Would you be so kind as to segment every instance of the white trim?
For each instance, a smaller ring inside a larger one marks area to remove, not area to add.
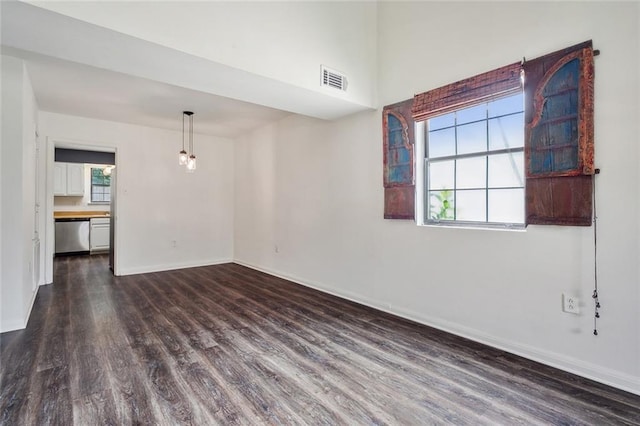
[[[25,316],[23,320],[2,321],[2,328],[0,332],[1,333],[25,329],[27,326],[35,301],[39,287],[38,285],[35,290],[32,292],[32,296]]]
[[[636,394],[640,395],[640,378],[587,362],[577,358],[568,356],[554,352],[540,349],[529,345],[514,343],[478,330],[436,318],[422,315],[418,315],[413,312],[401,310],[387,311],[387,312],[453,334],[532,360],[565,371],[611,386]]]
[[[414,148],[414,165],[415,187],[415,220],[417,224],[421,226],[425,224],[425,212],[424,208],[425,204],[425,185],[424,175],[425,141],[426,121],[419,121],[414,124],[414,133],[415,137]]]
[[[51,284],[53,280],[54,234],[55,222],[53,218],[54,206],[54,198],[52,185],[53,179],[53,167],[55,160],[55,147],[63,148],[104,152],[113,152],[115,155],[115,166],[118,167],[119,158],[117,146],[112,142],[95,142],[80,140],[76,140],[63,137],[47,136],[46,141],[46,161],[45,170],[46,174],[45,189],[45,237],[44,241],[45,247],[45,263],[44,284]],[[119,223],[117,214],[119,210],[116,203],[115,210],[115,231],[114,248],[115,252],[114,265],[114,275],[119,275],[119,241],[118,237],[119,231]],[[117,179],[115,191],[117,196],[119,188]]]
[[[14,331],[25,329],[26,327],[24,320],[13,320],[11,321],[2,321],[2,327],[3,327],[0,331],[0,333],[4,333]]]
[[[128,268],[120,268],[118,276],[134,275],[146,273],[159,272],[182,269],[216,265],[228,263],[233,263],[233,259],[229,258],[222,258],[224,259],[210,260],[204,260],[192,262],[184,262],[169,264],[152,265]]]
[[[100,152],[116,153],[116,147],[109,144],[109,142],[100,142],[96,141],[94,142],[82,140],[77,140],[61,137],[50,137],[55,142],[55,146],[58,148],[76,150],[82,150]]]
[[[31,300],[28,307],[25,317],[24,321],[24,327],[22,328],[26,328],[29,319],[37,296],[38,291],[40,286],[36,286],[35,290],[32,293]]]
[[[44,243],[45,249],[44,254],[45,260],[44,285],[53,283],[53,266],[54,242],[55,234],[54,227],[55,225],[53,217],[54,206],[53,185],[53,167],[55,159],[55,143],[52,138],[47,137],[45,143],[46,156],[45,161],[45,170],[44,206],[44,210],[43,214],[45,218],[44,239]]]
[[[490,346],[528,359],[620,389],[629,392],[640,395],[640,378],[578,359],[550,351],[539,349],[529,345],[517,344],[481,331],[437,318],[423,315],[369,299],[353,293],[327,287],[319,283],[306,281],[294,276],[270,269],[258,266],[246,261],[235,259],[234,263],[291,281],[295,283],[394,315]]]

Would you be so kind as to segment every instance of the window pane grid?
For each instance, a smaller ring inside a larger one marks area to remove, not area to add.
[[[488,154],[485,159],[485,188],[489,188],[489,160],[490,156]],[[489,202],[488,189],[485,189],[484,195],[485,197],[485,209],[484,220],[486,221],[488,220],[489,208]],[[487,127],[487,151],[489,147],[488,144],[488,125]]]
[[[460,124],[454,123],[454,124],[442,127],[439,127],[428,130],[429,133],[437,132],[439,131],[453,129],[460,126],[479,123],[485,122],[488,120],[493,120],[515,116],[523,113],[523,110],[521,110],[500,115],[490,116],[489,115],[485,118],[480,119],[473,121],[465,122]],[[450,114],[455,114],[454,112]]]
[[[110,176],[105,176],[102,168],[91,168],[91,202],[101,202],[110,203]]]
[[[458,165],[458,161],[456,159],[454,162],[454,184],[453,197],[454,201],[453,206],[453,220],[455,221],[457,218],[457,207],[456,209],[457,203],[457,194],[458,194],[455,188],[457,188]],[[456,136],[457,134],[457,127],[456,129]],[[457,136],[456,139],[457,141]],[[457,142],[456,145],[457,147]]]
[[[426,209],[426,222],[467,224],[520,225],[524,223],[524,131],[522,93],[513,96],[494,100],[427,120],[425,147],[425,185],[426,199],[429,204]],[[431,120],[435,122],[435,128],[431,129]],[[444,138],[446,132],[451,132],[451,136]]]

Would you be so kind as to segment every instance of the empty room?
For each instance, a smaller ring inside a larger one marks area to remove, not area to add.
[[[1,1],[0,300],[0,425],[179,424],[386,424],[391,425],[640,424],[640,2],[610,1],[149,1]]]

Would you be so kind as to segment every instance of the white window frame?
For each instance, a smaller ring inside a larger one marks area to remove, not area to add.
[[[480,229],[492,229],[522,231],[526,229],[525,219],[523,216],[523,223],[495,222],[450,220],[433,220],[428,217],[428,206],[430,201],[428,195],[427,171],[429,160],[426,155],[426,146],[428,129],[427,126],[428,120],[416,121],[414,126],[415,134],[415,147],[414,145],[416,187],[415,194],[416,198],[415,203],[415,210],[417,224],[421,226],[465,228]],[[521,147],[489,151],[485,151],[480,153],[469,155],[464,154],[452,156],[449,158],[462,158],[476,156],[487,156],[515,152],[524,152],[524,146]],[[521,201],[524,209],[526,193]],[[470,107],[464,105],[461,110]],[[523,132],[525,131],[523,122]]]
[[[90,203],[93,204],[110,204],[111,200],[111,195],[109,192],[109,200],[104,201],[96,200],[93,199],[94,193],[94,186],[96,187],[100,187],[104,188],[112,186],[110,185],[106,185],[94,184],[93,181],[93,169],[102,170],[105,168],[101,167],[97,167],[91,166],[89,175],[90,179],[90,186],[89,184],[90,192]]]

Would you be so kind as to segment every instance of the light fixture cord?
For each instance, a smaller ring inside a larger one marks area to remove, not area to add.
[[[182,151],[185,151],[185,133],[184,129],[185,125],[185,115],[183,112],[182,127]]]
[[[190,154],[193,155],[194,155],[193,143],[193,115],[190,115],[189,118],[190,122],[189,131],[189,144]]]
[[[594,235],[593,233],[594,245],[594,289],[592,297],[594,300],[594,328],[593,333],[596,337],[598,335],[597,326],[597,321],[600,316],[599,310],[601,306],[599,302],[598,293],[598,282],[597,259],[597,220],[596,197],[596,176],[600,170],[596,169],[594,176],[593,174],[592,185],[593,213],[593,227]]]

